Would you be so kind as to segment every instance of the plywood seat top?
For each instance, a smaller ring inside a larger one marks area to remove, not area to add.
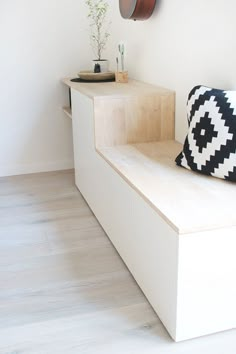
[[[169,95],[174,93],[174,91],[161,87],[142,82],[136,80],[130,79],[128,84],[125,84],[113,82],[106,82],[98,84],[99,83],[72,82],[70,78],[65,78],[61,81],[67,86],[76,91],[78,91],[84,95],[95,100],[97,99],[104,98],[110,99],[113,98],[125,98],[139,96],[145,96],[156,95],[158,94],[162,96]]]
[[[158,213],[167,221],[172,228],[180,234],[184,234],[204,231],[227,227],[236,226],[236,214],[235,210],[236,190],[236,184],[212,177],[204,176],[177,166],[174,161],[177,154],[181,151],[182,145],[174,141],[159,142],[136,144],[99,148],[98,151],[105,159],[153,208]]]

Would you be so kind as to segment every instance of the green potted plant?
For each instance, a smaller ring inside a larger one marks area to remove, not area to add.
[[[108,60],[103,58],[103,53],[106,48],[107,43],[110,36],[109,29],[110,23],[111,23],[108,19],[108,15],[109,5],[106,0],[84,0],[88,8],[88,16],[90,28],[90,35],[91,45],[95,55],[96,55],[96,59],[93,62],[93,68],[95,72],[107,72],[109,69],[109,64]]]

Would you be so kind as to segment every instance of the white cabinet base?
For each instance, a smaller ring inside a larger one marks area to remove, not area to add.
[[[236,247],[235,227],[182,235],[175,231],[98,153],[95,149],[94,142],[94,105],[93,100],[72,89],[73,121],[73,132],[76,176],[76,184],[114,245],[170,334],[175,341],[180,341],[236,327],[236,287],[235,283],[236,265],[235,251]]]

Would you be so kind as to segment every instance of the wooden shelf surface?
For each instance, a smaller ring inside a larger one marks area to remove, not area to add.
[[[118,98],[137,97],[141,97],[153,95],[160,95],[164,97],[174,93],[174,91],[164,88],[145,83],[135,80],[130,79],[128,83],[105,82],[103,83],[89,83],[71,82],[71,78],[65,78],[61,81],[69,87],[93,99],[104,98]]]

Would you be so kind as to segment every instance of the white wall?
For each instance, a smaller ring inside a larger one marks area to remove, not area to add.
[[[88,39],[88,25],[84,0],[0,0],[0,41],[1,45],[0,60],[0,176],[15,174],[70,168],[73,164],[71,121],[61,112],[61,106],[67,103],[67,91],[59,81],[66,75],[72,75],[83,68],[88,68],[88,64],[93,56]],[[112,60],[115,68],[116,46],[120,40],[126,41],[128,50],[128,68],[131,77],[167,87],[175,90],[177,95],[176,104],[176,138],[182,142],[187,128],[185,106],[188,92],[196,83],[228,89],[236,88],[236,43],[235,39],[236,27],[235,15],[236,7],[235,0],[224,2],[220,0],[157,0],[158,5],[151,19],[144,22],[124,21],[119,14],[119,0],[109,0],[112,6],[112,36],[109,43],[106,57]]]
[[[116,44],[119,40],[123,40],[127,43],[128,55],[128,68],[131,77],[170,88],[176,90],[176,139],[182,142],[187,129],[186,116],[186,102],[188,93],[195,84],[202,84],[225,89],[236,89],[236,42],[235,38],[236,28],[235,14],[236,10],[236,0],[230,0],[225,1],[219,0],[157,0],[158,5],[151,19],[143,22],[123,20],[119,14],[118,1],[113,0],[113,26],[116,32],[112,42]],[[111,49],[114,53],[114,44]]]
[[[64,75],[71,75],[87,65],[87,61],[91,59],[91,54],[88,41],[87,24],[83,0],[0,0],[0,43],[1,47],[0,56],[0,176],[68,168],[73,166],[71,122],[61,111],[61,106],[67,103],[67,91],[59,81]]]

